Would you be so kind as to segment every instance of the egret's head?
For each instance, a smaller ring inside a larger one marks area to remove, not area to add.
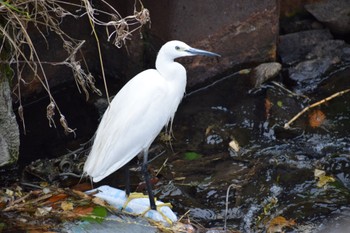
[[[188,56],[202,55],[207,56],[219,56],[220,58],[220,55],[215,53],[190,47],[190,46],[183,42],[175,40],[171,41],[170,41],[163,45],[158,54],[162,54],[162,56],[173,60],[174,59],[181,57]]]

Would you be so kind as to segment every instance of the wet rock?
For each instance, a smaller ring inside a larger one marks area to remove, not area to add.
[[[341,63],[345,63],[349,61],[348,53],[350,52],[350,45],[341,40],[325,40],[327,41],[322,41],[315,45],[309,53],[305,56],[305,60],[292,67],[288,69],[290,78],[298,83],[300,86],[299,92],[305,92],[314,90],[321,81],[326,78],[328,73]]]
[[[306,10],[310,12],[313,16],[323,23],[333,32],[337,34],[346,34],[350,33],[350,5],[348,0],[325,0],[318,2],[312,3],[305,5]]]
[[[350,45],[341,40],[334,40],[328,30],[324,29],[325,30],[317,30],[303,31],[301,32],[288,34],[281,37],[281,42],[279,48],[279,54],[283,63],[289,66],[285,69],[288,71],[289,78],[296,83],[295,90],[298,94],[309,92],[314,90],[318,86],[320,82],[326,78],[328,74],[338,66],[342,64],[345,64],[349,61]]]
[[[348,154],[339,154],[341,155],[336,155],[328,156],[323,159],[322,159],[321,163],[327,172],[328,173],[335,175],[338,179],[344,186],[345,187],[350,190],[350,155]]]
[[[343,40],[324,40],[326,41],[321,41],[313,47],[309,54],[306,55],[306,58],[309,59],[317,58],[328,57],[332,58],[333,60],[338,59],[342,59],[343,54],[345,53],[347,49],[350,49],[350,45],[345,43]]]
[[[13,112],[12,105],[11,91],[8,83],[6,77],[2,77],[2,80],[0,80],[0,167],[9,164],[11,164],[17,161],[19,153],[19,143],[20,145],[19,136],[19,131],[17,122],[15,116]]]
[[[296,114],[300,111],[301,105],[300,101],[303,101],[294,97],[296,96],[291,96],[287,91],[276,86],[270,88],[266,91],[265,104],[266,117],[271,125],[283,125],[286,121],[286,119],[289,119],[292,115]],[[278,135],[283,138],[295,137],[295,132],[288,131],[288,133],[284,133],[279,129],[277,129]]]
[[[332,39],[333,38],[328,29],[322,29],[320,30],[315,30],[303,31],[295,33],[288,34],[280,36],[280,42],[278,48],[278,53],[282,62],[287,65],[291,65],[301,61],[305,59],[306,55],[310,53],[315,46],[323,41]]]
[[[332,60],[329,58],[325,58],[321,59],[316,59],[304,61],[299,63],[295,66],[289,69],[289,76],[292,80],[297,81],[301,88],[297,89],[299,90],[297,91],[302,93],[307,91],[311,91],[315,89],[320,81],[322,80],[322,75],[326,73],[328,71],[332,64]]]
[[[276,62],[272,62],[270,63],[265,63],[258,65],[260,66],[255,67],[253,71],[253,75],[255,80],[255,88],[259,88],[263,82],[264,82],[277,76],[281,70],[282,66],[280,63]]]
[[[347,68],[340,69],[333,72],[332,73],[329,77],[321,82],[318,88],[318,94],[324,93],[325,95],[329,96],[337,92],[343,91],[345,88],[343,87],[349,87],[350,85],[350,78],[349,80],[350,74],[350,67],[345,67]],[[345,104],[341,101],[337,102],[339,101],[334,102],[333,100],[332,105],[334,106],[335,104],[339,104],[339,111],[346,113],[347,109],[350,109],[350,106]],[[350,123],[349,121],[349,125],[350,127]],[[322,97],[317,97],[320,98]]]
[[[320,82],[327,78],[329,73],[337,69],[337,66],[348,63],[350,59],[348,55],[349,55],[350,51],[350,45],[341,40],[327,40],[321,42],[314,46],[312,50],[305,56],[305,60],[292,67],[288,68],[289,76],[292,80],[296,81],[299,87],[297,91],[303,93],[307,92],[312,91],[318,86]]]

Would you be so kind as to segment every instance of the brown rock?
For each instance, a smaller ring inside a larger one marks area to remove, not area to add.
[[[220,59],[203,57],[187,58],[181,60],[188,70],[188,87],[190,88],[204,83],[213,81],[215,77],[228,71],[247,64],[274,61],[276,57],[276,43],[278,35],[279,11],[278,0],[259,0],[247,1],[239,0],[229,3],[225,0],[195,1],[180,0],[176,1],[156,1],[144,0],[143,4],[145,8],[149,9],[152,23],[146,38],[142,41],[138,32],[134,33],[131,40],[126,48],[118,49],[110,42],[108,42],[103,28],[96,26],[101,46],[105,71],[108,78],[115,77],[126,77],[126,81],[136,74],[149,66],[154,66],[155,56],[159,49],[166,41],[174,39],[182,40],[192,46],[222,54]],[[97,80],[101,73],[95,38],[91,33],[90,25],[85,17],[80,18],[66,17],[60,25],[65,32],[74,38],[86,41],[82,48],[82,52],[89,67],[89,71],[93,73]],[[33,35],[33,39],[40,55],[41,61],[54,61],[58,62],[64,60],[67,56],[58,37],[49,32],[45,39],[41,34]],[[65,83],[73,81],[72,72],[69,68],[62,66],[43,65],[51,88]],[[23,77],[29,84],[22,88],[22,97],[40,92],[44,90],[38,79],[30,76],[28,71],[28,77]],[[123,5],[115,6],[117,10],[121,9],[122,17],[132,14],[134,5],[129,3]],[[88,72],[82,60],[81,66]],[[50,46],[47,50],[46,40]],[[151,55],[144,52],[151,51]]]
[[[151,11],[152,27],[150,32],[154,37],[159,38],[163,42],[174,39],[182,40],[192,46],[218,53],[222,55],[221,59],[199,57],[182,59],[188,71],[188,87],[192,87],[202,83],[212,81],[215,76],[219,75],[228,70],[243,64],[256,63],[275,60],[276,56],[276,44],[278,33],[279,8],[278,1],[270,0],[239,1],[229,2],[222,0],[216,0],[206,1],[205,4],[201,1],[187,1],[183,0],[175,1],[155,1],[145,0],[143,5]]]

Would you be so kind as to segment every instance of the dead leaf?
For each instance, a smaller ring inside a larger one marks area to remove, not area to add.
[[[251,71],[251,69],[241,69],[243,70],[239,70],[238,73],[242,75],[245,74],[249,74]]]
[[[314,110],[313,112],[309,114],[309,125],[313,128],[319,127],[324,121],[326,118],[325,114],[320,110]]]
[[[208,136],[210,132],[211,132],[214,127],[214,125],[210,125],[206,128],[205,135],[206,136]]]
[[[172,137],[171,134],[163,132],[161,133],[160,134],[160,140],[163,142],[171,142],[172,141]]]
[[[72,189],[74,190],[72,190],[74,194],[78,195],[79,197],[83,199],[87,199],[90,200],[91,198],[89,195],[83,192],[76,190]]]
[[[89,190],[91,190],[93,188],[91,184],[86,182],[85,183],[81,183],[77,184],[70,188],[74,191],[74,190],[83,192]]]
[[[55,195],[49,198],[47,202],[51,203],[55,203],[64,199],[68,197],[68,195],[64,193],[60,193],[60,194]]]
[[[73,210],[73,204],[72,202],[64,201],[61,203],[61,209],[64,211],[68,211]]]
[[[186,177],[182,176],[184,177],[176,177],[172,179],[175,181],[182,181],[186,179]]]
[[[52,207],[39,207],[41,208],[37,208],[34,214],[35,216],[40,217],[47,215],[52,209]]]
[[[96,197],[92,199],[92,202],[97,205],[104,206],[106,206],[106,204],[104,200],[100,198]]]
[[[230,148],[234,150],[235,152],[239,152],[240,148],[239,144],[234,138],[229,144]]]
[[[296,224],[294,220],[293,219],[289,220],[288,220],[281,216],[276,216],[278,217],[273,218],[270,222],[268,226],[267,232],[270,233],[284,232],[283,229],[283,228],[287,227],[291,227],[295,225]]]
[[[265,100],[265,117],[268,119],[270,116],[270,111],[272,107],[272,103],[267,97]]]
[[[317,180],[318,180],[317,185],[317,187],[322,188],[320,187],[325,187],[327,183],[334,182],[335,182],[335,179],[331,176],[327,176],[325,171],[319,169],[315,169],[314,171],[314,175]]]
[[[73,209],[73,213],[74,213],[80,216],[83,216],[91,214],[93,212],[94,208],[90,206],[86,207],[80,207],[82,206],[78,207],[77,207]]]

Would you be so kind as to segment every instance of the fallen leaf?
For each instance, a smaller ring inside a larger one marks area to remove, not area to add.
[[[270,222],[267,229],[267,232],[270,233],[284,232],[283,229],[283,228],[287,227],[291,227],[295,225],[296,224],[294,220],[288,220],[281,216],[276,216],[278,217],[273,218]]]
[[[326,118],[325,114],[320,110],[315,110],[311,113],[310,113],[308,117],[309,117],[309,125],[313,128],[319,127],[324,121]]]
[[[59,193],[61,194],[58,194],[49,198],[48,201],[50,203],[54,203],[64,199],[68,197],[68,195],[64,193]]]
[[[61,208],[64,212],[65,211],[73,210],[73,203],[71,202],[63,201],[61,204]]]
[[[317,187],[322,188],[320,187],[324,187],[327,184],[333,182],[335,182],[335,179],[331,176],[327,176],[325,171],[319,169],[315,169],[314,171],[314,175],[317,180],[318,180],[317,185]]]
[[[77,184],[70,188],[72,189],[72,190],[84,192],[84,191],[91,190],[92,188],[92,187],[91,183],[84,182],[86,183],[81,183]]]
[[[324,170],[316,169],[314,171],[314,175],[317,179],[318,178],[322,176],[326,176],[324,175],[326,174]]]
[[[280,99],[278,102],[277,100],[277,106],[281,108],[283,107],[283,103]]]
[[[249,74],[251,71],[251,69],[241,69],[243,70],[239,70],[238,73],[242,75],[245,74]]]
[[[235,152],[239,152],[240,148],[239,144],[234,138],[229,144],[230,148],[234,150]]]
[[[39,207],[41,208],[37,208],[34,214],[35,216],[40,217],[47,215],[52,209],[52,207]]]
[[[171,134],[163,132],[161,133],[160,134],[160,140],[163,142],[171,142],[172,140]]]
[[[87,199],[90,200],[91,198],[89,195],[83,192],[76,190],[72,189],[74,190],[72,190],[74,194],[78,195],[79,197],[83,199]]]
[[[78,206],[80,207],[77,207],[73,209],[73,213],[77,214],[78,215],[83,216],[91,214],[93,212],[94,208],[90,206],[86,207]]]
[[[267,97],[265,100],[265,117],[268,118],[270,117],[270,111],[272,107],[272,103]]]
[[[184,155],[184,159],[187,160],[196,160],[202,157],[201,155],[195,152],[186,152]]]
[[[10,190],[11,189],[6,189],[5,192],[8,196],[14,196],[14,191]]]
[[[210,132],[211,132],[214,127],[214,125],[210,125],[206,128],[205,132],[205,136],[208,136]]]
[[[82,217],[82,219],[91,222],[96,222],[101,223],[106,217],[108,213],[106,208],[101,206],[96,206],[93,210],[91,214],[87,216]]]
[[[176,177],[172,179],[175,181],[182,181],[186,179],[186,177]]]
[[[93,203],[97,205],[104,206],[106,206],[106,204],[104,200],[98,197],[94,197],[92,200]]]

